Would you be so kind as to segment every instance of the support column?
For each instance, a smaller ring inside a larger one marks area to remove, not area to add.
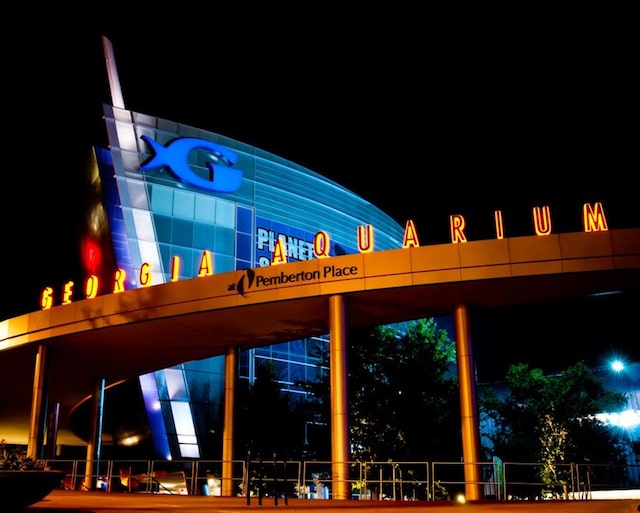
[[[350,452],[349,443],[347,389],[346,332],[345,317],[345,296],[335,295],[329,298],[330,360],[331,429],[332,459],[332,499],[350,499],[349,465]]]
[[[55,458],[57,451],[57,442],[59,418],[60,404],[61,403],[57,402],[50,408],[48,408],[47,427],[46,448],[45,459],[50,460]]]
[[[93,491],[95,487],[94,470],[98,469],[101,455],[101,445],[103,416],[104,398],[105,380],[102,378],[96,380],[92,397],[92,414],[90,420],[90,432],[86,455],[86,460],[85,475],[83,483],[83,490],[88,491]]]
[[[35,460],[41,459],[43,456],[42,452],[43,448],[48,396],[49,366],[49,353],[48,348],[44,345],[39,345],[35,360],[32,400],[30,417],[29,436],[27,450],[27,456]]]
[[[465,499],[470,500],[481,500],[479,453],[479,426],[477,412],[476,387],[468,306],[464,305],[459,305],[454,308],[454,326],[456,342],[457,362],[457,369],[459,385],[464,474],[465,482]]]
[[[237,349],[233,346],[227,346],[225,354],[224,395],[223,435],[222,458],[221,495],[227,497],[234,496],[233,481],[233,461],[234,429],[235,403],[235,390],[237,382],[238,363],[237,362]]]

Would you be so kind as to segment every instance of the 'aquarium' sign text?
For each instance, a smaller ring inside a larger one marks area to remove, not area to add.
[[[340,277],[357,276],[358,270],[357,266],[343,267],[326,265],[319,271],[294,274],[283,272],[276,276],[258,275],[252,269],[247,269],[238,284],[231,284],[228,290],[237,290],[241,295],[252,286],[259,287],[333,279]],[[609,230],[602,203],[598,202],[592,205],[587,203],[583,205],[582,222],[584,232],[600,232]],[[534,233],[538,236],[550,235],[552,230],[550,206],[533,207],[532,216]],[[374,250],[374,234],[372,225],[362,225],[356,227],[356,239],[358,251],[363,254]],[[324,231],[320,231],[315,234],[312,246],[313,257],[320,259],[330,258],[330,235]],[[450,215],[449,222],[451,243],[467,243],[465,232],[466,222],[462,215]],[[287,263],[287,245],[284,237],[280,236],[275,242],[270,265],[276,265]],[[413,220],[407,220],[405,227],[402,246],[405,249],[419,246],[418,236]],[[211,251],[205,250],[202,254],[198,268],[197,277],[211,276],[214,272]],[[91,274],[84,284],[84,298],[91,299],[97,296],[102,287],[97,276]],[[141,265],[138,280],[139,287],[147,287],[153,285],[151,264],[146,262]],[[126,270],[118,269],[115,273],[110,293],[118,293],[125,291]],[[52,287],[47,287],[41,292],[40,303],[41,309],[48,309],[54,306],[54,292]],[[73,303],[75,285],[73,281],[64,283],[61,298],[61,305]],[[504,231],[502,211],[495,211],[494,215],[496,239],[504,239]],[[181,264],[180,256],[173,256],[169,276],[171,282],[178,281]]]

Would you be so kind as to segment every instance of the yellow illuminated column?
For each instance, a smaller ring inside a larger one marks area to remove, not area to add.
[[[221,495],[227,497],[234,496],[233,483],[233,448],[235,389],[237,381],[237,349],[233,346],[227,346],[225,354],[225,373],[224,404],[222,462],[221,491]]]
[[[465,500],[477,500],[481,498],[480,493],[479,437],[475,387],[475,380],[468,307],[464,305],[459,305],[454,308],[454,325],[456,342],[457,362],[457,369],[459,384],[464,473],[465,483]]]
[[[44,425],[46,414],[46,406],[48,394],[48,371],[49,367],[48,350],[46,346],[40,345],[37,353],[35,362],[32,399],[27,456],[35,460],[40,458],[44,437]]]
[[[92,415],[90,421],[90,431],[86,454],[86,462],[85,475],[83,485],[83,490],[87,491],[91,491],[95,489],[94,470],[99,471],[96,467],[95,463],[100,461],[102,430],[102,426],[104,399],[104,395],[105,379],[97,379],[95,385],[92,400]]]
[[[345,310],[345,300],[343,296],[336,295],[329,297],[330,359],[331,428],[332,460],[332,499],[350,499],[349,464],[350,456],[348,430],[347,380]]]

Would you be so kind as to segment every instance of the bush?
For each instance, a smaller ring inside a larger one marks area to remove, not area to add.
[[[36,460],[27,456],[26,449],[19,447],[8,448],[5,438],[0,441],[0,470],[44,470],[44,462],[40,460]]]

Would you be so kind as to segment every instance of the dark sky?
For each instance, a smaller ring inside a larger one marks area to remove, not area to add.
[[[522,25],[520,17],[515,23],[476,27],[472,30],[450,18],[443,28],[437,20],[417,20],[411,13],[375,12],[375,19],[309,13],[290,13],[289,22],[219,16],[204,22],[191,17],[192,28],[133,21],[126,30],[94,25],[89,19],[70,28],[52,27],[33,31],[7,46],[3,71],[7,109],[5,114],[2,218],[4,283],[0,319],[38,309],[38,294],[45,285],[57,286],[73,275],[77,256],[74,230],[79,216],[81,175],[92,143],[103,144],[101,105],[109,99],[101,36],[106,35],[112,41],[126,105],[129,109],[210,130],[280,155],[339,182],[392,215],[399,223],[414,219],[422,245],[448,242],[448,215],[464,214],[469,240],[491,238],[493,210],[504,210],[506,236],[533,235],[530,213],[533,206],[551,205],[554,232],[579,231],[582,203],[603,201],[611,228],[640,227],[638,200],[638,84],[635,34],[595,14],[589,23]]]

